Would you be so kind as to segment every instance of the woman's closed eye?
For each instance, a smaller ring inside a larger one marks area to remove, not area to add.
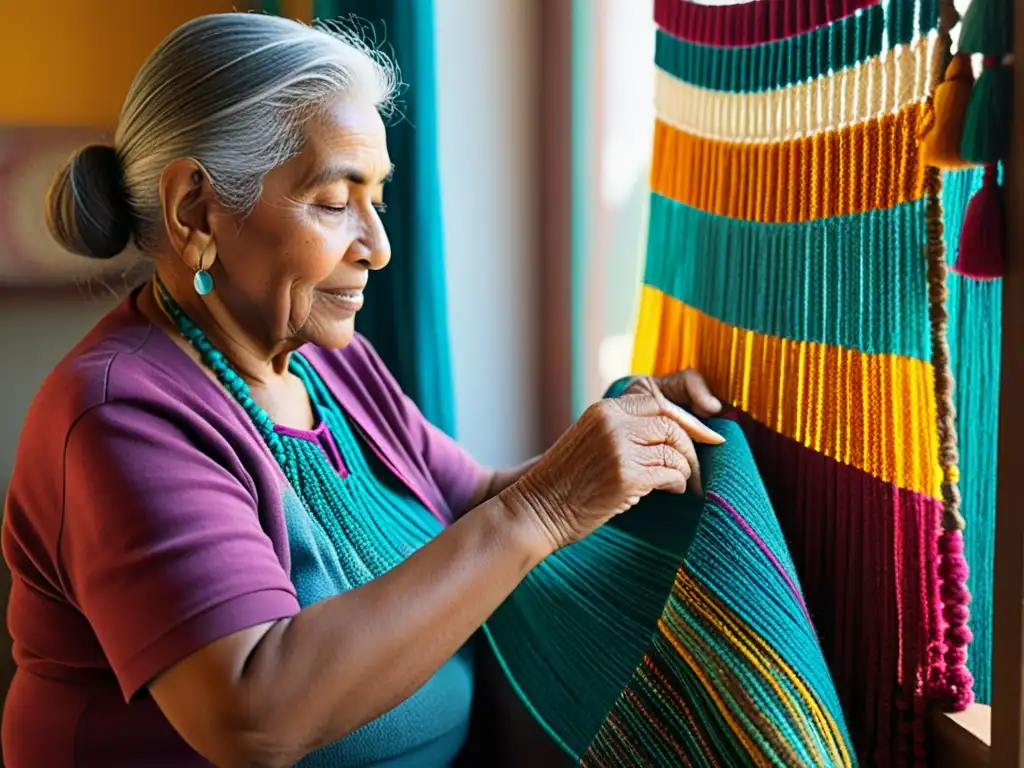
[[[329,214],[341,214],[347,211],[348,207],[348,204],[336,205],[318,204],[317,208]],[[387,210],[387,205],[382,202],[372,204],[378,214],[383,215]]]
[[[325,212],[333,214],[339,214],[343,213],[347,210],[348,206],[347,204],[335,205],[317,204],[317,208]]]

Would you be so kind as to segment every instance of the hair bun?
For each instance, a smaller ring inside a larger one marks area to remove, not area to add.
[[[116,151],[112,146],[95,144],[84,147],[77,151],[57,173],[48,191],[46,203],[47,224],[52,235],[59,244],[67,250],[80,255],[101,259],[111,258],[122,252],[128,244],[134,230],[133,215],[124,190],[121,163]]]

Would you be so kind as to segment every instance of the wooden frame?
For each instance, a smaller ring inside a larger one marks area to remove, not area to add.
[[[539,102],[537,131],[539,152],[537,167],[546,170],[536,181],[537,217],[537,271],[540,314],[536,340],[539,357],[536,384],[540,409],[538,426],[542,446],[551,445],[573,421],[573,347],[572,337],[573,319],[571,261],[572,238],[571,225],[572,195],[571,165],[572,151],[571,76],[572,0],[547,0],[537,15],[540,63],[537,68],[538,80],[536,84]]]
[[[1020,480],[1024,465],[1024,403],[1021,397],[1024,386],[1024,279],[1024,134],[1018,128],[1024,125],[1024,80],[1018,71],[1014,79],[1011,156],[1005,178],[1007,221],[1006,259],[1007,269],[1004,285],[1002,328],[1003,340],[998,453],[998,478],[994,572],[993,673],[990,764],[1002,768],[1024,768],[1024,591],[1024,522]],[[1024,60],[1024,2],[1017,0],[1014,25],[1015,59]]]

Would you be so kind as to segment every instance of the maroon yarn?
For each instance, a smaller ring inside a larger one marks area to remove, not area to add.
[[[966,675],[962,641],[967,640],[965,603],[940,600],[940,594],[964,597],[962,560],[944,556],[956,546],[939,542],[942,501],[885,483],[862,471],[834,461],[768,429],[744,414],[740,418],[787,539],[858,753],[864,763],[881,766],[925,765],[927,750],[927,714],[929,702],[954,700],[955,686],[964,682],[961,672],[948,673],[951,660]],[[940,574],[940,545],[945,566]],[[959,642],[959,651],[947,646]]]
[[[943,532],[938,542],[938,550],[940,558],[939,575],[940,591],[943,607],[945,656],[946,694],[945,705],[953,711],[963,711],[973,700],[973,677],[966,667],[967,648],[973,637],[967,623],[969,619],[969,605],[971,597],[966,585],[969,570],[964,553],[964,543],[962,533],[956,530]]]
[[[1003,190],[998,181],[998,164],[986,165],[983,177],[983,185],[972,197],[967,206],[961,228],[958,255],[951,269],[956,274],[979,280],[999,279],[1005,275],[1005,229],[1006,214]]]
[[[660,28],[678,38],[705,45],[728,47],[755,45],[779,40],[808,32],[848,16],[861,9],[879,4],[880,0],[763,0],[723,6],[704,5],[684,0],[655,0],[655,20]]]

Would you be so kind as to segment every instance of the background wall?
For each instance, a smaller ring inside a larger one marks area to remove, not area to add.
[[[538,3],[517,0],[435,0],[440,168],[446,236],[447,281],[458,437],[480,461],[497,465],[519,462],[538,450],[538,393],[533,385],[539,354],[537,340],[536,184],[544,182],[536,160]]]

